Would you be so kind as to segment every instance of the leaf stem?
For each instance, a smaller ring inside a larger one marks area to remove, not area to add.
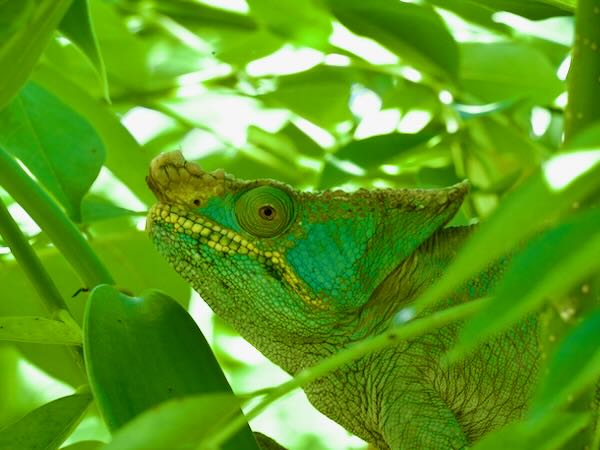
[[[361,341],[323,360],[314,366],[301,371],[291,380],[276,387],[252,409],[244,415],[238,415],[201,443],[197,450],[208,448],[218,448],[238,431],[249,421],[257,416],[269,405],[297,388],[304,386],[350,362],[368,354],[403,340],[420,336],[434,329],[440,328],[471,316],[480,310],[489,300],[485,299],[480,299],[467,302],[400,325],[394,325],[381,334]]]
[[[578,133],[592,123],[600,120],[600,0],[579,0],[577,4],[575,24],[575,38],[571,64],[568,79],[568,102],[565,114],[565,142],[567,142]]]
[[[4,203],[0,200],[0,234],[6,242],[15,258],[22,268],[37,292],[43,303],[53,317],[65,322],[68,325],[78,328],[69,311],[68,307],[54,283],[18,226],[14,221]],[[77,366],[84,371],[84,367],[83,356],[80,348],[73,345],[70,349]]]
[[[29,176],[19,164],[15,158],[0,147],[0,183],[6,190],[27,212],[33,219],[48,235],[52,241],[78,273],[85,284],[90,289],[99,284],[114,284],[114,280],[108,270],[99,259],[86,240],[74,224],[68,218],[50,195]]]

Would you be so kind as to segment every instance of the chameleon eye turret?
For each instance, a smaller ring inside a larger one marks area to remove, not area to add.
[[[294,219],[294,204],[292,199],[288,193],[281,189],[269,186],[260,186],[243,192],[237,200],[235,207],[236,217],[241,227],[249,233],[255,236],[267,238],[279,235],[285,231]]]

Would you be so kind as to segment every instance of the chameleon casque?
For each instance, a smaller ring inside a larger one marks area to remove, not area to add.
[[[152,163],[147,182],[159,200],[149,211],[147,228],[157,249],[212,307],[214,311],[232,324],[251,344],[292,375],[356,341],[385,330],[397,311],[408,305],[426,287],[440,277],[465,238],[471,233],[471,227],[444,227],[460,207],[468,189],[466,182],[442,189],[359,190],[355,192],[329,191],[316,193],[300,192],[273,180],[242,181],[220,171],[208,173],[184,159],[179,151],[158,156]],[[520,417],[526,405],[538,358],[536,323],[516,328],[483,346],[467,360],[448,368],[439,363],[439,357],[452,345],[459,326],[449,326],[413,340],[404,341],[371,354],[321,378],[304,388],[309,400],[319,410],[378,449],[465,449],[486,433]],[[504,263],[500,262],[476,276],[435,308],[441,308],[487,295],[502,272]]]

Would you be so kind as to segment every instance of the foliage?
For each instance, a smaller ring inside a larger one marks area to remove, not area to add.
[[[543,318],[541,377],[525,419],[489,436],[476,446],[482,449],[545,449],[599,447],[600,431],[592,438],[589,406],[600,371],[600,257],[600,227],[597,200],[600,184],[600,87],[592,74],[597,73],[600,21],[591,0],[431,0],[416,2],[385,0],[223,1],[229,8],[192,0],[22,0],[0,0],[0,188],[0,341],[0,448],[101,448],[110,437],[86,390],[72,389],[90,382],[101,409],[106,417],[122,412],[128,423],[111,424],[115,439],[106,448],[144,448],[148,441],[165,445],[219,446],[247,424],[216,363],[181,363],[178,374],[169,379],[172,360],[163,360],[151,369],[142,364],[154,354],[182,355],[182,343],[198,342],[197,352],[214,361],[205,341],[165,294],[131,295],[157,287],[194,312],[198,301],[190,301],[190,290],[154,251],[142,230],[144,210],[154,201],[143,180],[150,161],[159,152],[180,148],[207,170],[222,168],[241,178],[275,178],[301,189],[439,187],[470,179],[473,191],[453,224],[484,222],[442,279],[398,317],[412,317],[482,267],[510,252],[515,255],[494,300],[400,323],[386,333],[403,339],[472,315],[448,361],[459,359],[486,339],[535,311]],[[220,319],[197,316],[236,392],[273,386],[280,377],[250,370],[241,351],[232,351],[227,341],[241,342]],[[270,391],[246,416],[276,411],[273,401],[335,367],[390,342],[385,334],[342,352]],[[357,444],[338,430],[311,437],[311,425],[302,430],[295,403],[288,403],[277,439],[291,448],[347,448]],[[141,312],[151,309],[158,304],[160,328],[186,330],[161,342]],[[576,5],[577,29],[568,107],[564,81],[573,39]],[[131,373],[126,377],[97,382],[98,366]],[[110,313],[117,310],[140,335],[122,334]],[[164,393],[164,380],[185,398],[179,401]],[[85,305],[101,294],[107,303],[90,303],[82,336]],[[83,370],[82,341],[86,351],[89,379]],[[207,424],[201,430],[188,420],[196,416]],[[256,448],[253,439],[242,431],[244,445]],[[104,285],[87,295],[97,284],[116,284],[124,293]]]

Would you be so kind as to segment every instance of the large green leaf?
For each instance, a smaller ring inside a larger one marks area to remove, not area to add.
[[[453,357],[460,357],[486,339],[513,325],[519,320],[536,311],[547,298],[561,296],[576,283],[600,269],[600,259],[596,257],[600,252],[600,208],[595,208],[576,216],[541,235],[518,254],[513,259],[497,290],[495,298],[465,325],[460,335],[458,342],[452,352]],[[570,372],[574,365],[568,364]]]
[[[64,322],[41,317],[23,316],[10,317],[0,316],[0,340],[4,340],[48,344],[71,345],[80,345],[82,340],[80,331],[75,327]]]
[[[34,410],[15,423],[0,430],[0,450],[56,450],[79,423],[91,402],[92,398],[89,393],[81,393],[57,399]]]
[[[136,297],[125,295],[112,286],[100,285],[93,290],[88,301],[84,321],[84,353],[90,385],[97,404],[109,428],[117,430],[143,412],[167,400],[178,399],[192,395],[214,393],[231,393],[231,389],[211,350],[195,322],[179,304],[167,295],[157,290],[147,291]],[[238,433],[225,445],[226,450],[257,449],[251,430],[247,427]]]
[[[153,286],[165,291],[186,305],[190,296],[190,288],[155,250],[145,233],[133,229],[129,226],[121,231],[110,233],[106,230],[91,241],[92,247],[115,275],[118,285],[125,287],[134,293]],[[14,261],[4,261],[0,258],[0,283],[3,287],[2,301],[0,303],[0,316],[13,316],[20,315],[43,316],[47,314],[38,298],[38,295],[23,272]],[[41,261],[50,274],[77,321],[81,323],[87,296],[84,292],[74,296],[83,287],[76,273],[54,247],[37,251]],[[72,385],[82,384],[81,376],[66,348],[58,346],[41,346],[37,344],[18,343],[18,347],[29,360],[51,375]]]
[[[468,42],[460,44],[461,60],[460,78],[463,90],[486,102],[497,102],[508,99],[523,98],[542,104],[551,103],[565,88],[556,75],[556,68],[552,66],[546,56],[526,44],[514,42],[496,42],[486,43]]]
[[[71,6],[63,18],[58,29],[80,48],[94,66],[102,83],[102,90],[108,100],[108,82],[106,76],[103,59],[98,46],[88,8],[88,0],[73,0]]]
[[[151,157],[145,153],[126,128],[121,123],[118,116],[114,113],[103,103],[69,80],[55,69],[46,65],[42,65],[33,73],[33,78],[46,89],[58,97],[89,122],[100,136],[106,148],[106,158],[105,165],[118,178],[141,200],[147,204],[153,203],[154,198],[141,175],[147,171]]]
[[[405,62],[433,75],[452,79],[457,75],[458,67],[458,50],[455,41],[443,22],[434,9],[428,6],[398,1],[378,0],[373,0],[366,2],[359,0],[327,0],[328,5],[335,16],[339,21],[353,32],[373,39],[397,54]]]
[[[7,108],[0,112],[0,145],[22,161],[33,174],[63,205],[74,220],[80,220],[80,202],[99,172],[105,157],[104,145],[89,123],[60,100],[37,84],[30,82],[11,103]]]
[[[506,11],[526,17],[533,20],[539,20],[557,16],[568,15],[572,14],[575,9],[576,0],[479,0],[483,5],[488,6],[498,11]]]
[[[0,36],[0,91],[0,111],[4,108],[17,93],[26,81],[57,26],[68,9],[72,0],[45,0],[17,2],[9,0],[0,2],[0,24],[10,23],[9,27],[1,29]]]
[[[199,441],[210,433],[217,427],[223,425],[224,419],[232,417],[239,408],[237,400],[233,395],[224,393],[195,396],[172,400],[162,403],[142,414],[126,425],[115,434],[111,443],[107,444],[102,450],[146,450],[150,448],[179,449],[195,449],[194,443]]]

